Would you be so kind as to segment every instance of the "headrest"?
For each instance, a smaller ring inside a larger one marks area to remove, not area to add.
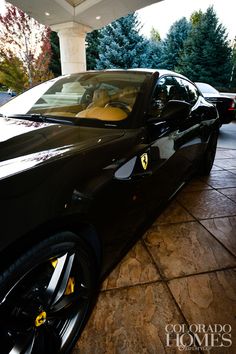
[[[81,86],[79,82],[70,82],[72,83],[67,83],[63,84],[62,92],[65,93],[77,93],[81,92]]]
[[[92,103],[97,106],[103,107],[109,100],[109,95],[106,89],[98,89],[94,91],[93,96]]]
[[[134,103],[138,92],[137,88],[131,86],[127,86],[120,91],[119,95],[119,99],[123,102],[127,103],[131,106],[133,106]]]

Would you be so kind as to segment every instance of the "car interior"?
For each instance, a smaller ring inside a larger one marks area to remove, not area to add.
[[[38,113],[68,117],[87,118],[111,121],[120,121],[126,119],[133,108],[139,90],[140,89],[134,86],[127,86],[123,88],[109,89],[103,88],[87,88],[79,98],[76,98],[77,102],[70,102],[73,104],[68,104],[62,105],[61,102],[65,98],[58,94],[58,105],[57,100],[55,96],[53,104],[47,103],[48,97],[41,98],[30,111],[30,113]],[[64,90],[62,95],[71,95],[71,92],[67,92]],[[50,97],[50,101],[54,98]]]
[[[108,90],[104,89],[105,88],[100,89],[96,89],[93,94],[92,101],[87,107],[87,108],[76,114],[76,117],[85,118],[94,118],[102,120],[108,120],[113,121],[111,120],[117,121],[125,119],[132,110],[137,94],[137,90],[132,87],[126,87],[121,89],[116,93],[112,95],[109,95]]]

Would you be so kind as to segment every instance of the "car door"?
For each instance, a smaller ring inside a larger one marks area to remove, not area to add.
[[[150,166],[152,175],[149,181],[149,194],[150,198],[149,208],[157,207],[164,201],[170,198],[182,185],[188,178],[191,172],[193,163],[199,152],[198,149],[201,144],[200,119],[197,109],[197,105],[198,98],[196,93],[195,101],[190,102],[188,92],[185,86],[175,76],[165,76],[159,78],[154,89],[153,96],[150,105],[150,113],[147,119],[149,146]],[[176,113],[171,111],[171,118],[166,116],[166,110],[170,110],[170,106],[176,109]],[[182,107],[180,111],[176,107]]]
[[[92,221],[102,238],[102,243],[104,252],[103,257],[103,272],[107,271],[107,266],[110,266],[123,256],[124,252],[133,241],[140,227],[147,218],[147,212],[146,208],[147,202],[147,189],[149,177],[149,166],[145,165],[145,155],[147,144],[142,141],[145,133],[141,127],[136,129],[126,129],[124,136],[112,143],[112,154],[111,159],[112,163],[103,167],[102,171],[99,172],[98,178],[94,178],[91,185],[96,186],[96,193],[93,192],[93,199],[91,205],[90,214],[92,217]],[[101,161],[102,152],[99,155]]]
[[[184,155],[186,160],[193,165],[202,153],[204,145],[202,144],[204,136],[203,127],[202,123],[206,118],[210,119],[210,115],[207,108],[205,106],[197,89],[191,82],[185,79],[180,77],[175,77],[176,80],[179,86],[180,92],[182,92],[184,101],[188,102],[191,106],[190,115],[184,119],[180,120],[179,129],[180,138],[179,145],[181,150]]]

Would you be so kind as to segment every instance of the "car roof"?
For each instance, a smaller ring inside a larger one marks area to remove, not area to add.
[[[184,78],[188,80],[189,80],[188,78],[181,74],[170,70],[165,69],[153,68],[135,68],[125,69],[113,68],[113,69],[95,70],[91,70],[86,72],[113,72],[111,71],[118,72],[116,71],[125,72],[131,72],[129,71],[136,72],[140,72],[153,74],[157,73],[160,75],[158,76],[169,75],[176,76]]]
[[[156,68],[158,69],[144,68],[130,68],[132,69],[127,69],[127,71],[131,71],[146,72],[153,73],[157,72],[162,75],[165,74],[176,74],[175,72],[168,70],[164,69],[160,69]]]

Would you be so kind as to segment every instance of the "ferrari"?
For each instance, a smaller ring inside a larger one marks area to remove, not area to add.
[[[214,105],[205,99],[194,83],[179,74],[165,70],[134,69],[124,70],[91,71],[62,76],[43,83],[15,97],[0,108],[0,190],[1,212],[0,265],[0,332],[1,354],[45,354],[70,353],[79,337],[92,309],[100,283],[136,240],[149,220],[163,209],[166,204],[195,173],[209,174],[215,157],[219,127],[218,113]]]

